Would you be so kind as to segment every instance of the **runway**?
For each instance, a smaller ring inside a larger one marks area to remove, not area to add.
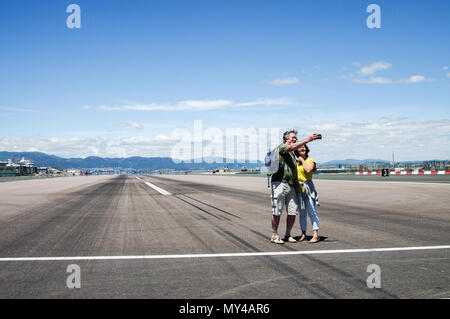
[[[21,181],[0,184],[0,298],[392,298],[450,298],[450,184],[384,183],[362,181],[316,180],[321,202],[319,212],[321,241],[316,244],[302,242],[279,245],[270,243],[270,193],[265,179],[250,177],[153,175],[149,176],[97,176]],[[66,282],[68,276],[67,267],[72,264],[79,265],[81,273],[81,288],[68,289]],[[381,268],[381,288],[368,288],[366,280],[372,274],[366,270],[373,263]],[[284,234],[285,218],[283,214],[279,234]],[[300,234],[297,219],[293,232],[294,237]]]

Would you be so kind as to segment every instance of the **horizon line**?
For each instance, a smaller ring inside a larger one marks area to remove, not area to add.
[[[147,158],[165,158],[178,161],[181,163],[185,162],[194,161],[201,158],[193,158],[181,160],[182,159],[175,159],[169,156],[146,156],[136,155],[124,157],[104,157],[96,155],[91,155],[84,157],[65,157],[53,154],[49,154],[44,152],[38,151],[8,151],[0,150],[0,152],[13,153],[39,153],[44,154],[48,156],[53,156],[58,157],[64,159],[80,159],[84,160],[88,158],[93,157],[105,159],[125,159],[134,157]],[[366,161],[381,162],[379,161],[392,163],[392,160],[374,159],[369,158],[363,159],[348,158],[346,159],[335,159],[324,162],[318,162],[318,164],[324,164],[329,162],[340,161],[350,161],[348,160],[357,161]],[[434,159],[422,160],[405,160],[395,161],[395,163],[420,162],[435,161],[450,161],[450,159],[438,159]],[[250,162],[250,160],[244,160],[234,159],[232,163],[227,163],[225,162],[221,164],[233,164],[234,162],[241,163]],[[209,157],[201,157],[202,160],[210,158],[215,158],[230,159],[225,157],[218,157],[211,156]],[[256,160],[256,162],[263,162],[263,160]]]

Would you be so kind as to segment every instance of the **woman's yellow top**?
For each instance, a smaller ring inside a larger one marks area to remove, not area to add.
[[[297,172],[298,180],[301,182],[305,182],[312,179],[313,172],[309,173],[305,173],[303,165],[299,162],[297,162]],[[316,161],[312,158],[307,158],[305,162],[308,164],[315,162]]]

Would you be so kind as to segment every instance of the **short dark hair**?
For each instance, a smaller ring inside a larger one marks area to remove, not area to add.
[[[283,142],[284,144],[287,140],[288,139],[289,139],[290,134],[293,133],[297,134],[297,131],[292,129],[292,130],[287,131],[283,133]]]

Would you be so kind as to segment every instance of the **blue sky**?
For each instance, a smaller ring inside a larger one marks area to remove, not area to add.
[[[315,132],[324,133],[324,140],[311,146],[312,152],[319,162],[348,158],[374,158],[390,159],[394,150],[397,160],[449,159],[450,153],[450,2],[445,1],[186,1],[21,1],[0,2],[0,151],[40,151],[65,157],[106,156],[169,156],[171,147],[178,142],[172,137],[173,130],[182,126],[192,130],[195,120],[203,120],[203,127],[225,128],[296,128],[302,136]],[[381,29],[368,29],[366,7],[373,2],[381,7]],[[81,29],[68,29],[66,8],[72,2],[81,7]]]

